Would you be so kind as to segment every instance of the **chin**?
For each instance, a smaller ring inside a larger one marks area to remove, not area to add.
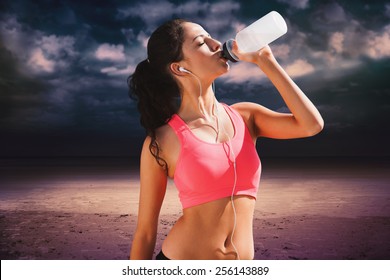
[[[217,71],[216,69],[215,72],[211,75],[214,76],[216,77],[213,79],[215,79],[229,72],[230,68],[230,65],[226,62],[227,63],[222,66],[218,67]]]
[[[221,70],[220,75],[222,75],[228,73],[230,70],[230,66],[228,62],[226,62],[226,64],[224,66],[223,70]]]

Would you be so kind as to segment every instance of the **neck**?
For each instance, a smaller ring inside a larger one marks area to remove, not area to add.
[[[178,114],[184,119],[188,121],[195,120],[193,119],[203,118],[207,120],[211,120],[215,114],[215,106],[217,106],[213,90],[211,84],[207,85],[200,84],[200,82],[194,84],[185,91],[182,96],[182,101],[179,110]]]

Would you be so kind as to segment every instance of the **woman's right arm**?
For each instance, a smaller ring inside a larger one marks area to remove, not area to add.
[[[151,137],[147,137],[144,142],[141,154],[140,171],[140,191],[138,215],[137,227],[134,235],[130,255],[130,259],[152,259],[156,240],[159,217],[161,206],[165,195],[167,183],[167,176],[164,170],[157,162],[149,150],[149,145],[151,141]]]

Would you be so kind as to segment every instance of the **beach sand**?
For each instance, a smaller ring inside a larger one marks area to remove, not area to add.
[[[24,159],[3,159],[0,163],[0,259],[110,259],[128,259],[137,218],[139,186],[138,167],[124,159]],[[254,231],[255,259],[328,259],[332,260],[355,259],[390,259],[390,164],[386,159],[263,159],[263,172],[254,215]],[[162,242],[172,226],[181,214],[181,207],[174,184],[170,181],[161,212],[155,254],[160,250]]]

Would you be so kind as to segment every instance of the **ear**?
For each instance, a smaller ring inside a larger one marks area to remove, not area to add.
[[[180,64],[176,62],[175,63],[171,63],[170,66],[170,71],[175,75],[180,76],[184,76],[187,74],[179,70]]]

